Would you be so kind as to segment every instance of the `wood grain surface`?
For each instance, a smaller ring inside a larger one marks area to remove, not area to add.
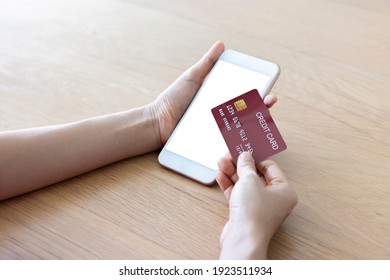
[[[390,2],[385,0],[364,0],[229,1],[73,0],[0,0],[0,131],[68,122],[145,105],[153,100],[178,76],[195,62],[217,40],[225,41],[226,47],[278,63],[283,71],[273,90],[279,101],[272,114],[288,146],[286,151],[274,157],[286,174],[299,195],[299,204],[274,236],[269,251],[269,259],[390,259],[390,8]],[[0,259],[216,259],[220,253],[219,235],[228,217],[228,210],[225,198],[217,186],[205,187],[161,167],[157,161],[158,151],[122,161],[26,195],[0,202]]]

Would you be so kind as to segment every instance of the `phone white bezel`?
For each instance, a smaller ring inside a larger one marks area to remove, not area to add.
[[[158,160],[161,165],[167,168],[192,179],[205,185],[209,185],[214,184],[217,170],[212,169],[189,159],[172,152],[166,149],[167,146],[172,137],[174,137],[176,130],[179,128],[182,121],[186,116],[192,105],[196,102],[196,98],[202,90],[204,84],[206,84],[208,79],[213,74],[213,69],[212,69],[192,101],[165,145],[159,155]],[[220,56],[218,60],[222,60],[263,74],[270,76],[270,79],[261,94],[262,99],[269,93],[280,74],[280,69],[278,65],[274,63],[254,57],[232,50],[225,50]],[[222,103],[227,100],[222,100],[221,103]]]

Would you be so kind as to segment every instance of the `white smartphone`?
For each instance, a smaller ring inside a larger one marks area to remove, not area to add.
[[[257,89],[262,98],[269,93],[280,73],[279,65],[232,50],[226,50],[221,55],[202,85],[183,116],[160,153],[158,159],[161,165],[201,183],[207,185],[214,184],[217,171],[217,161],[227,153],[228,149],[211,112],[211,109],[233,98],[253,89]]]

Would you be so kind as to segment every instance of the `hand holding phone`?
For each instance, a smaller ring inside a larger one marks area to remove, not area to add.
[[[256,58],[231,50],[227,50],[221,55],[185,113],[161,152],[159,156],[159,162],[166,167],[191,178],[204,184],[212,184],[215,180],[215,176],[218,169],[216,160],[225,155],[228,149],[216,124],[211,113],[211,109],[216,106],[245,92],[255,88],[260,94],[262,98],[270,91],[279,74],[279,68],[276,64]]]

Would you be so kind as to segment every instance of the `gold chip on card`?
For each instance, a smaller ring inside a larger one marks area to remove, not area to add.
[[[244,100],[245,99],[241,99],[235,102],[234,103],[235,108],[237,112],[241,111],[247,108],[247,106]]]

